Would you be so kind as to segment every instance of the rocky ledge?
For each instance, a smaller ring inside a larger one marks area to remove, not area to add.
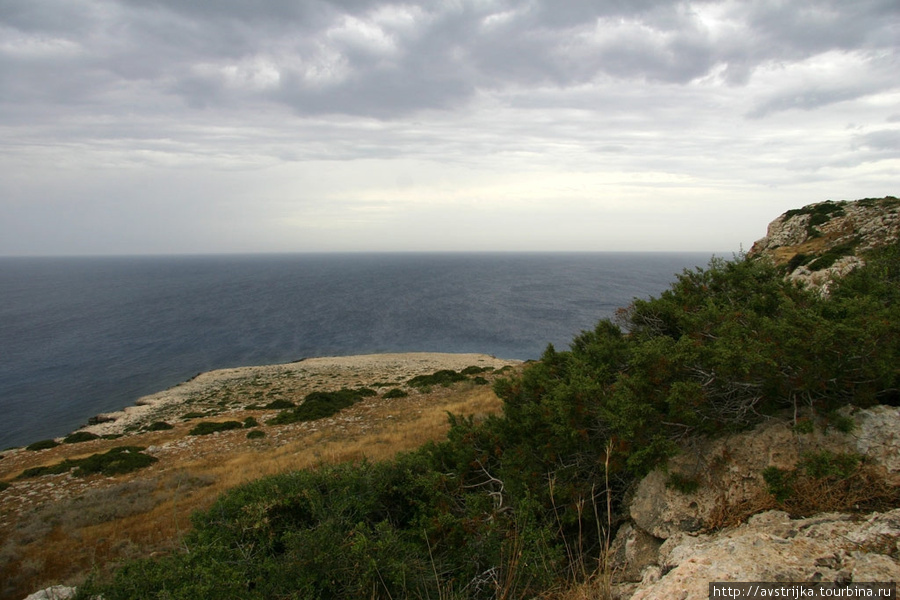
[[[877,247],[896,242],[900,235],[900,199],[890,196],[879,199],[870,198],[853,201],[826,201],[787,211],[769,224],[766,236],[753,244],[749,256],[767,256],[777,264],[785,267],[791,279],[827,291],[828,282],[835,276],[840,277],[863,263],[865,252]]]
[[[789,419],[774,419],[744,433],[713,440],[697,440],[680,455],[670,460],[666,468],[653,471],[639,483],[629,504],[630,518],[612,543],[614,592],[616,598],[638,600],[654,598],[707,599],[709,581],[829,582],[877,582],[900,581],[900,509],[895,509],[900,493],[900,408],[880,406],[843,414],[838,428],[826,421],[811,417],[798,427]],[[803,479],[802,465],[835,468],[841,463],[854,474],[842,485],[826,477]],[[772,493],[779,473],[792,484],[794,498],[777,499]],[[806,514],[806,518],[791,518],[790,513]]]

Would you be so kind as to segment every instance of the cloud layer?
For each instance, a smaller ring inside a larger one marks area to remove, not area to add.
[[[171,0],[0,0],[0,254],[356,250],[548,249],[733,249],[762,235],[766,222],[787,208],[830,198],[895,194],[900,154],[900,7],[895,0],[674,2],[661,0],[580,2],[462,0],[437,3],[337,2],[278,0],[260,3]]]

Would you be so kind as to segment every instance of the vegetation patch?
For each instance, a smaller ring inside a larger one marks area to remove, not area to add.
[[[202,418],[208,415],[202,412],[192,411],[182,415],[181,420],[189,420],[197,418]]]
[[[272,425],[280,425],[300,422],[311,421],[331,416],[343,409],[353,405],[366,397],[378,394],[368,388],[354,389],[344,388],[338,391],[326,392],[317,391],[309,393],[300,405],[292,409],[284,411],[266,423]]]
[[[99,439],[101,437],[98,435],[90,432],[84,431],[79,431],[71,434],[63,439],[63,443],[69,444],[78,443]]]
[[[8,482],[0,481],[0,492],[4,491],[10,487],[10,485]]]
[[[38,441],[26,446],[26,450],[31,451],[37,451],[56,447],[60,445],[60,443],[52,439],[47,439]]]
[[[836,261],[846,256],[853,255],[858,244],[857,240],[833,247],[807,264],[810,271],[817,271],[831,267]]]
[[[494,368],[492,367],[469,366],[465,368],[459,372],[464,375],[476,375],[494,370]]]
[[[764,470],[763,475],[768,491],[775,500],[777,507],[788,512],[795,517],[807,516],[822,512],[836,511],[843,512],[864,512],[888,510],[895,507],[900,499],[900,489],[886,483],[882,474],[863,463],[860,456],[852,453],[834,453],[824,450],[819,452],[805,453],[795,468],[789,470],[770,467]]]
[[[85,476],[93,474],[101,474],[109,476],[127,473],[146,467],[158,461],[158,459],[142,452],[145,448],[136,446],[120,446],[112,449],[105,453],[98,453],[82,459],[67,459],[59,463],[52,465],[26,469],[18,478],[22,479],[51,474],[57,474],[71,471],[76,476]]]
[[[189,435],[209,435],[214,433],[242,428],[243,424],[237,421],[227,421],[223,422],[203,422],[199,423],[189,431]]]
[[[674,472],[669,475],[666,483],[666,487],[687,495],[692,494],[698,490],[700,486],[700,482],[698,478],[684,475],[684,474]]]
[[[414,377],[407,382],[412,387],[423,388],[437,385],[448,387],[454,383],[466,380],[466,376],[456,371],[448,369],[443,369],[429,375],[422,375]]]
[[[256,418],[250,416],[245,419],[243,423],[243,427],[248,429],[259,426],[259,423]]]
[[[393,388],[383,394],[383,398],[391,399],[398,398],[408,397],[409,393],[399,388]]]
[[[275,409],[279,410],[288,409],[294,408],[296,406],[294,403],[284,399],[277,399],[263,406],[264,409]]]
[[[257,429],[248,432],[246,438],[249,439],[263,439],[266,435],[264,431]]]
[[[170,430],[174,428],[174,426],[164,421],[157,421],[152,423],[145,428],[145,431],[151,432],[154,431],[159,431]]]

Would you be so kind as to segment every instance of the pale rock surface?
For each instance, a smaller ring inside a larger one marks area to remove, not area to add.
[[[770,466],[786,469],[793,468],[804,452],[812,449],[839,452],[859,451],[855,434],[845,434],[830,430],[824,434],[818,426],[813,433],[797,434],[787,421],[774,419],[748,432],[712,440],[700,440],[681,454],[670,459],[666,469],[657,469],[644,478],[638,485],[630,505],[630,517],[637,527],[657,538],[666,539],[679,532],[696,532],[715,524],[715,516],[728,507],[751,503],[766,489],[761,472]],[[859,423],[866,423],[866,446],[878,450],[872,460],[899,460],[892,452],[897,452],[896,431],[900,431],[900,412],[894,409],[873,413],[861,411],[853,418]],[[685,494],[667,485],[674,472],[699,483],[696,492]]]
[[[900,509],[883,514],[875,513],[861,519],[837,513],[822,514],[812,518],[792,520],[783,511],[769,511],[752,517],[746,524],[711,535],[692,535],[680,533],[669,538],[662,546],[659,553],[659,566],[645,570],[645,579],[630,600],[670,599],[699,600],[708,598],[708,583],[718,581],[745,581],[793,582],[812,581],[879,582],[900,580],[900,563],[889,554],[897,554],[900,537]]]
[[[792,469],[805,451],[856,452],[866,457],[867,463],[881,467],[891,483],[900,485],[900,408],[888,406],[845,412],[854,420],[855,428],[848,434],[816,426],[813,433],[797,434],[786,420],[771,420],[748,432],[714,440],[701,440],[670,461],[667,468],[652,472],[639,483],[629,505],[632,522],[621,527],[611,547],[614,567],[614,598],[637,600],[656,598],[707,598],[709,581],[899,581],[900,573],[900,510],[864,516],[832,513],[792,521],[783,511],[766,511],[750,517],[744,525],[711,532],[728,507],[750,508],[766,491],[761,472],[768,466]],[[666,486],[672,472],[697,480],[699,488],[688,495]]]
[[[76,593],[76,588],[59,585],[49,587],[34,593],[26,597],[24,600],[68,600],[74,597]]]
[[[820,255],[835,247],[850,244],[854,245],[853,251],[840,258],[829,267],[813,271],[806,266],[800,266],[788,275],[789,279],[827,293],[829,284],[834,278],[843,276],[864,263],[860,255],[874,248],[895,242],[900,236],[900,202],[895,198],[889,197],[884,199],[847,202],[832,202],[811,204],[798,211],[790,211],[780,216],[769,224],[766,236],[755,242],[748,256],[768,256],[777,264],[785,264],[797,254],[812,256]],[[810,227],[814,209],[825,206],[841,207],[824,222]]]

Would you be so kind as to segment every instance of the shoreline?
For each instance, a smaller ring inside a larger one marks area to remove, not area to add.
[[[314,387],[320,389],[367,386],[384,388],[393,386],[400,387],[413,377],[445,369],[458,371],[471,366],[495,369],[523,364],[522,360],[497,358],[488,354],[468,353],[406,352],[305,358],[286,363],[227,368],[201,372],[187,380],[164,390],[138,398],[134,404],[121,410],[98,414],[90,419],[89,423],[75,430],[101,435],[125,435],[157,421],[181,419],[199,409],[205,409],[210,417],[244,410],[255,403],[242,401],[248,399],[246,388],[265,382],[281,381],[303,389]],[[210,398],[242,392],[243,396],[218,411],[208,407]]]

